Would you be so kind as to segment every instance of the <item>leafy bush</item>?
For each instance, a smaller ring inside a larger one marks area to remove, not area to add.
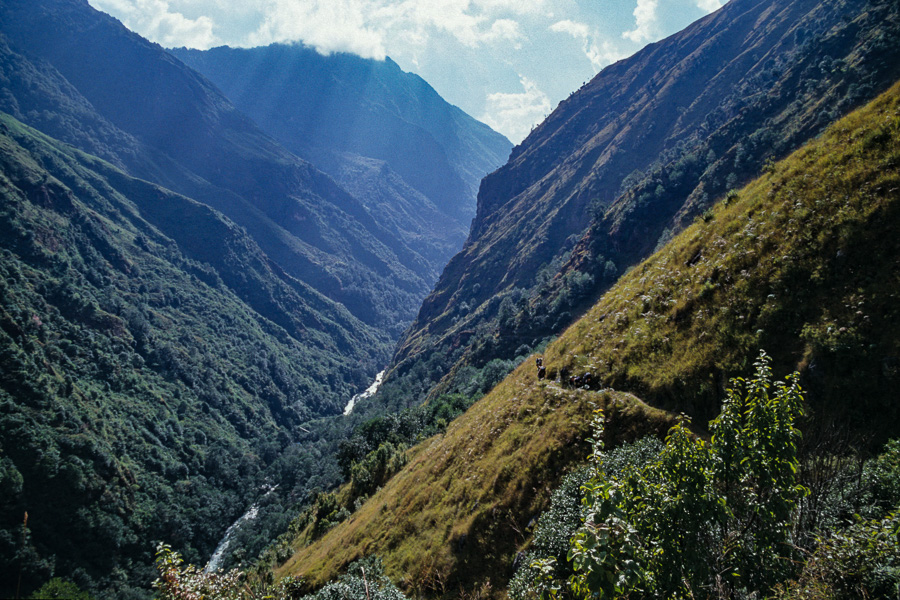
[[[893,439],[886,444],[883,452],[876,458],[867,462],[864,467],[862,475],[864,494],[862,501],[866,515],[871,518],[883,516],[886,512],[895,510],[900,504],[900,439]]]
[[[857,523],[820,540],[819,546],[807,561],[798,579],[780,587],[774,597],[781,599],[794,598],[845,600],[880,598],[895,598],[900,596],[900,512],[892,512],[886,518],[869,520],[859,519]]]
[[[761,352],[754,380],[733,379],[720,415],[710,423],[710,443],[691,435],[686,417],[671,429],[661,453],[645,465],[627,465],[618,473],[604,472],[601,442],[594,441],[595,476],[583,486],[586,515],[582,526],[573,536],[568,554],[574,570],[566,589],[577,597],[730,597],[745,590],[765,591],[792,575],[794,551],[791,541],[791,513],[804,490],[797,482],[797,445],[800,435],[794,424],[801,413],[802,395],[795,375],[773,387],[768,357]],[[566,587],[549,573],[555,560],[537,561],[533,587],[544,596],[559,596]],[[602,438],[602,420],[597,421],[596,441]]]
[[[406,445],[384,442],[375,450],[367,454],[364,460],[353,464],[351,468],[351,484],[354,496],[358,497],[370,494],[385,483],[389,478],[400,470],[406,463]]]
[[[184,566],[182,557],[165,544],[158,544],[156,555],[156,565],[159,576],[152,585],[158,593],[157,600],[289,600],[295,597],[302,583],[300,579],[287,577],[274,584],[256,581],[251,583],[242,571],[235,569],[225,572],[220,571],[208,572],[193,565]]]
[[[62,599],[69,600],[94,600],[92,596],[82,590],[74,583],[58,578],[53,578],[37,590],[31,595],[31,599],[38,600]]]
[[[586,510],[582,502],[582,488],[596,472],[589,467],[585,467],[567,475],[552,495],[549,508],[537,519],[530,550],[516,561],[522,563],[510,582],[508,593],[511,600],[525,600],[531,597],[533,591],[528,584],[540,575],[541,566],[537,561],[567,554],[571,538],[581,525],[586,515]],[[600,466],[607,476],[618,476],[628,465],[641,466],[647,464],[659,454],[662,445],[656,437],[648,436],[604,452]],[[573,574],[570,563],[557,561],[549,572],[556,579],[565,579]]]
[[[328,584],[316,593],[304,596],[302,600],[343,600],[350,599],[383,600],[406,600],[405,595],[385,576],[382,562],[378,557],[372,556],[352,563],[348,568],[347,572],[336,581]]]

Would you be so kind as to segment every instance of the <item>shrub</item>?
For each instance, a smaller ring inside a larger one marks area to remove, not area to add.
[[[604,598],[625,596],[651,598],[696,597],[732,597],[746,591],[764,592],[793,574],[794,550],[791,541],[791,513],[804,490],[797,482],[797,446],[800,435],[794,424],[800,415],[803,400],[796,374],[777,384],[772,383],[768,355],[761,353],[753,380],[733,379],[719,416],[710,423],[710,443],[691,434],[685,416],[670,431],[660,454],[645,465],[626,465],[619,474],[604,472],[601,442],[592,440],[596,475],[583,486],[586,518],[572,539],[568,555],[574,571],[566,587],[549,574],[554,560],[537,561],[534,588],[544,596],[559,596],[564,588],[578,597]],[[596,421],[595,440],[602,440],[602,420]]]
[[[521,564],[510,582],[508,593],[511,600],[524,600],[535,597],[529,583],[542,575],[542,569],[554,579],[562,580],[572,575],[571,564],[552,561],[552,568],[547,569],[546,564],[537,562],[553,557],[567,555],[571,538],[580,527],[586,514],[582,499],[582,487],[595,474],[591,467],[584,467],[566,476],[552,495],[549,508],[540,516],[536,523],[531,546],[528,552],[518,559]],[[628,465],[643,466],[658,456],[662,446],[657,438],[649,436],[602,453],[600,465],[606,476],[618,476]]]
[[[780,599],[799,598],[846,600],[877,598],[895,598],[900,596],[900,513],[894,512],[882,519],[859,519],[857,523],[820,540],[820,544],[806,563],[798,579],[778,588],[775,597]]]
[[[61,599],[72,600],[93,600],[93,597],[73,583],[59,578],[53,578],[33,593],[30,597],[37,600]]]
[[[221,571],[207,572],[193,565],[184,566],[182,557],[165,544],[158,544],[156,555],[156,565],[159,576],[153,583],[153,587],[157,592],[156,600],[289,600],[295,597],[302,584],[302,579],[286,577],[275,583],[270,583],[257,581],[249,582],[245,573],[236,569],[226,572]]]
[[[406,452],[407,448],[405,444],[393,444],[389,442],[384,442],[375,450],[369,453],[362,461],[355,463],[351,466],[351,483],[354,496],[369,495],[396,473],[406,464]]]
[[[372,556],[356,561],[349,566],[345,575],[341,576],[337,581],[330,583],[314,594],[304,596],[302,600],[343,600],[350,599],[383,600],[406,600],[405,595],[385,576],[382,561],[377,557]]]

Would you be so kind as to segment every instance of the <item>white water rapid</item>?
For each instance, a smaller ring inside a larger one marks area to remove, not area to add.
[[[244,523],[254,520],[258,514],[261,502],[279,486],[275,485],[267,489],[266,493],[255,503],[236,521],[227,529],[222,539],[215,550],[204,570],[205,573],[211,573],[221,568],[224,557],[234,534]]]
[[[370,397],[374,395],[381,383],[385,373],[384,370],[377,374],[373,383],[364,391],[353,396],[345,407],[343,414],[346,416],[351,413],[356,403],[362,400]]]

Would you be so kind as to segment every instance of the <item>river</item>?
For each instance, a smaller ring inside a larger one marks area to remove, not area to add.
[[[208,563],[204,570],[205,573],[211,573],[221,568],[226,552],[236,531],[245,523],[253,520],[257,517],[262,500],[276,490],[278,486],[276,485],[268,488],[265,494],[255,503],[236,521],[228,528],[219,544],[210,558]]]
[[[385,373],[384,370],[377,374],[374,381],[367,389],[360,393],[353,396],[346,406],[343,413],[345,416],[350,415],[355,405],[360,401],[373,396],[381,384]]]

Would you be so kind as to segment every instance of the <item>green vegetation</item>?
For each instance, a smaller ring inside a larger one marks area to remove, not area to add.
[[[385,574],[382,562],[376,557],[370,557],[355,562],[348,566],[346,573],[339,577],[337,581],[328,584],[314,594],[303,596],[303,600],[341,600],[349,598],[365,598],[369,600],[405,600],[406,596],[395,586]]]
[[[657,457],[663,446],[658,438],[648,436],[604,451],[601,461],[596,461],[591,465],[586,465],[567,476],[554,491],[547,509],[542,512],[535,525],[532,538],[527,550],[516,557],[517,569],[508,586],[509,597],[514,600],[526,600],[539,585],[539,580],[547,576],[552,580],[567,580],[573,573],[570,562],[554,558],[567,556],[571,539],[582,524],[587,514],[586,508],[582,501],[583,495],[582,488],[592,477],[596,477],[598,468],[608,478],[618,477],[627,468],[641,468]]]
[[[289,600],[297,597],[297,592],[302,582],[291,578],[286,578],[273,585],[258,581],[249,581],[244,573],[236,568],[226,572],[220,571],[207,572],[192,565],[185,565],[180,554],[167,545],[162,543],[157,546],[155,562],[158,576],[153,585],[156,600],[193,600],[198,598],[213,600]]]
[[[841,469],[855,484],[840,490],[843,516],[819,527],[809,532],[800,506],[818,491],[803,484],[817,479],[808,476],[835,455],[836,447],[803,457],[797,425],[803,402],[796,374],[782,383],[772,383],[768,357],[763,354],[757,362],[753,380],[733,380],[720,415],[710,423],[711,438],[708,442],[686,431],[684,420],[670,430],[664,447],[652,459],[637,452],[637,445],[606,452],[602,450],[602,418],[596,419],[595,442],[591,457],[593,476],[580,487],[582,507],[573,511],[570,506],[576,496],[570,484],[559,489],[550,510],[542,516],[533,542],[538,555],[520,569],[510,585],[510,598],[724,598],[745,597],[892,598],[900,588],[900,528],[896,512],[900,498],[895,484],[900,468],[897,442],[891,442],[881,456],[866,463],[862,473],[845,460]],[[577,523],[581,526],[550,554],[544,538],[559,538],[557,531],[571,532]],[[847,510],[855,507],[873,517],[848,516]],[[621,454],[638,460],[621,466]]]
[[[900,515],[895,511],[882,518],[859,521],[848,528],[835,531],[822,539],[796,579],[779,586],[774,597],[781,599],[794,598],[827,598],[837,600],[849,600],[861,598],[886,598],[896,596],[900,589]]]
[[[71,600],[94,600],[92,596],[79,588],[74,583],[58,578],[53,578],[36,591],[34,591],[30,597],[34,600],[46,600],[50,599]]]
[[[549,509],[538,519],[528,554],[517,556],[518,569],[507,590],[513,600],[536,598],[719,598],[750,597],[847,599],[892,597],[900,588],[900,528],[896,510],[900,503],[900,441],[890,442],[881,455],[864,463],[860,471],[833,446],[821,453],[803,455],[797,424],[804,404],[796,373],[784,382],[772,383],[768,357],[763,352],[757,362],[752,380],[733,379],[720,415],[711,424],[709,442],[688,432],[684,416],[670,429],[664,445],[650,436],[604,451],[609,425],[618,422],[594,409],[592,449],[588,466],[568,475],[553,493]],[[309,600],[371,596],[401,600],[404,596],[386,576],[380,560],[371,557],[351,564],[343,576],[311,595],[302,595],[310,588],[304,581],[289,577],[264,583],[238,572],[207,575],[192,567],[171,571],[156,586],[177,592],[163,598],[185,598],[188,590],[207,590],[211,598],[303,598]],[[843,482],[823,494],[840,496],[840,506],[825,501],[821,522],[829,525],[805,532],[801,504],[825,499],[812,483],[830,475],[823,466],[837,456],[843,473],[832,481]],[[431,580],[409,582],[416,595],[447,595],[462,583],[443,572],[429,571]],[[459,588],[460,597],[489,598],[494,592],[489,580],[471,589]],[[171,552],[164,548],[159,555],[165,564],[173,564]],[[868,517],[847,513],[853,506]]]
[[[528,551],[536,561],[513,580],[512,593],[527,598],[529,581],[562,595],[567,578],[577,595],[746,595],[849,597],[894,594],[899,576],[897,443],[872,462],[862,458],[896,433],[900,349],[900,84],[779,163],[774,160],[818,133],[841,112],[881,91],[897,74],[900,22],[897,2],[789,2],[763,35],[734,36],[734,52],[723,53],[721,36],[703,50],[729,58],[717,73],[692,73],[737,91],[729,96],[714,85],[695,98],[674,74],[711,64],[662,42],[644,52],[648,67],[630,71],[638,99],[603,92],[621,87],[623,62],[566,102],[533,136],[539,149],[519,147],[509,167],[488,179],[467,250],[454,259],[402,345],[383,393],[348,419],[330,420],[377,369],[426,280],[420,256],[389,237],[351,197],[250,130],[230,130],[243,148],[225,142],[221,131],[179,131],[179,137],[227,150],[207,164],[194,146],[171,143],[187,170],[167,174],[241,222],[246,230],[205,205],[147,183],[0,115],[0,516],[0,593],[93,594],[103,598],[145,598],[152,577],[151,541],[161,540],[157,589],[163,595],[297,596],[321,586],[316,600],[351,594],[401,599],[392,581],[413,596],[499,596]],[[4,44],[4,71],[73,94],[92,49],[120,48],[97,34],[34,69]],[[259,499],[259,520],[238,534],[233,562],[252,560],[261,546],[283,531],[250,572],[205,573],[189,565],[208,555],[228,524]],[[39,51],[54,52],[43,23],[24,14],[30,3],[0,3],[1,22]],[[586,484],[589,500],[579,508],[571,495],[584,484],[589,416],[599,409],[603,416],[604,470]],[[767,372],[725,394],[729,379],[748,374],[759,347],[770,348],[775,370],[800,374],[775,390],[766,390]],[[166,70],[178,99],[193,91],[211,102],[204,124],[234,114],[224,100]],[[96,118],[96,142],[111,159],[142,145]],[[133,116],[141,112],[114,95],[132,87],[116,82],[91,98]],[[807,392],[806,447],[798,444],[798,380]],[[78,3],[64,3],[73,25],[56,36],[109,21],[76,18]],[[134,124],[136,136],[167,138],[151,119]],[[623,152],[624,130],[598,116],[629,123],[629,144],[659,152]],[[765,3],[758,2],[741,22],[755,33]],[[538,379],[529,353],[542,352],[548,378]],[[672,430],[659,455],[653,440],[618,446]],[[688,431],[682,411],[711,426]],[[574,532],[571,566],[559,554]],[[543,351],[542,343],[587,311]],[[581,102],[587,97],[616,100],[621,106]],[[208,177],[225,187],[214,190],[194,177]],[[91,132],[62,125],[74,139]]]
[[[194,600],[198,598],[212,600],[347,600],[351,599],[382,600],[405,600],[405,596],[385,575],[381,560],[374,556],[356,561],[335,581],[310,594],[304,594],[305,585],[302,579],[286,577],[275,583],[254,579],[236,568],[226,572],[205,572],[192,565],[185,565],[180,555],[165,544],[160,544],[157,549],[156,565],[159,576],[152,584],[157,591],[156,600]]]
[[[819,138],[740,191],[736,198],[715,208],[711,220],[694,224],[648,260],[629,272],[545,354],[546,363],[576,372],[590,369],[607,385],[632,392],[655,404],[712,419],[718,411],[717,391],[730,376],[745,372],[755,347],[771,348],[775,366],[784,370],[801,368],[817,419],[839,418],[856,431],[866,430],[882,442],[893,431],[899,415],[894,399],[896,376],[891,366],[900,352],[896,297],[900,275],[897,238],[890,233],[899,226],[897,165],[900,161],[897,85],[872,104],[842,120]]]
[[[383,558],[387,574],[409,591],[476,590],[490,578],[493,589],[502,589],[517,552],[527,548],[531,518],[547,505],[552,490],[586,453],[577,442],[587,436],[588,417],[593,407],[605,408],[607,447],[639,438],[642,432],[661,434],[673,423],[672,415],[646,405],[625,392],[635,393],[655,405],[711,419],[717,416],[727,380],[748,374],[758,347],[770,347],[773,368],[785,373],[798,369],[807,394],[809,415],[802,422],[811,444],[830,431],[836,440],[867,430],[873,448],[896,430],[896,376],[891,357],[900,355],[896,295],[900,285],[900,240],[891,233],[900,227],[900,178],[900,84],[867,107],[843,119],[817,139],[738,192],[621,279],[587,314],[547,347],[543,355],[549,379],[536,381],[533,362],[527,361],[450,425],[445,433],[409,449],[407,465],[354,512],[314,541],[307,535],[294,538],[296,553],[275,572],[303,574],[319,586],[352,560],[373,552]],[[856,492],[851,444],[831,441],[828,453],[804,451],[801,476],[811,495],[793,499],[803,523],[805,549],[816,535],[846,522],[854,509],[845,501]],[[571,389],[556,381],[590,371],[593,389]],[[594,391],[609,386],[621,392]],[[884,512],[865,519],[884,519]]]
[[[494,593],[505,583],[497,574],[510,571],[515,553],[528,537],[528,523],[546,504],[551,491],[572,464],[585,454],[589,415],[595,406],[605,407],[609,421],[606,435],[611,444],[636,439],[650,433],[663,434],[675,417],[653,409],[626,394],[567,389],[554,382],[537,382],[531,364],[521,367],[449,425],[446,431],[409,450],[406,466],[343,518],[320,537],[313,535],[311,516],[294,525],[295,533],[290,543],[295,553],[274,571],[276,575],[301,574],[313,585],[322,585],[353,560],[374,553],[383,558],[387,575],[411,593],[434,595],[460,589],[469,594],[478,592],[490,579]],[[336,506],[349,496],[349,486],[335,497]]]
[[[335,442],[302,432],[302,423],[340,412],[350,395],[363,388],[386,347],[345,310],[276,269],[242,230],[209,208],[142,181],[131,179],[111,166],[43,136],[6,116],[0,116],[0,486],[0,596],[13,596],[19,579],[24,597],[56,575],[93,594],[121,598],[144,597],[152,577],[152,540],[166,540],[193,563],[210,554],[225,529],[274,481],[280,485],[259,510],[265,526],[243,540],[245,557],[251,557],[294,517],[294,504],[339,481]]]
[[[800,432],[796,427],[803,401],[795,376],[784,383],[772,384],[768,357],[760,355],[753,380],[734,380],[719,416],[710,423],[711,442],[693,437],[683,420],[671,429],[659,457],[643,465],[629,465],[616,475],[602,469],[602,419],[598,419],[594,452],[597,474],[583,486],[585,514],[582,527],[572,536],[568,556],[575,572],[567,582],[573,596],[604,598],[629,597],[651,598],[698,597],[732,598],[734,594],[764,593],[788,578],[797,559],[791,541],[791,517],[804,489],[798,482]],[[560,590],[564,585],[542,578],[534,584]],[[554,565],[555,559],[545,559],[544,564]]]

